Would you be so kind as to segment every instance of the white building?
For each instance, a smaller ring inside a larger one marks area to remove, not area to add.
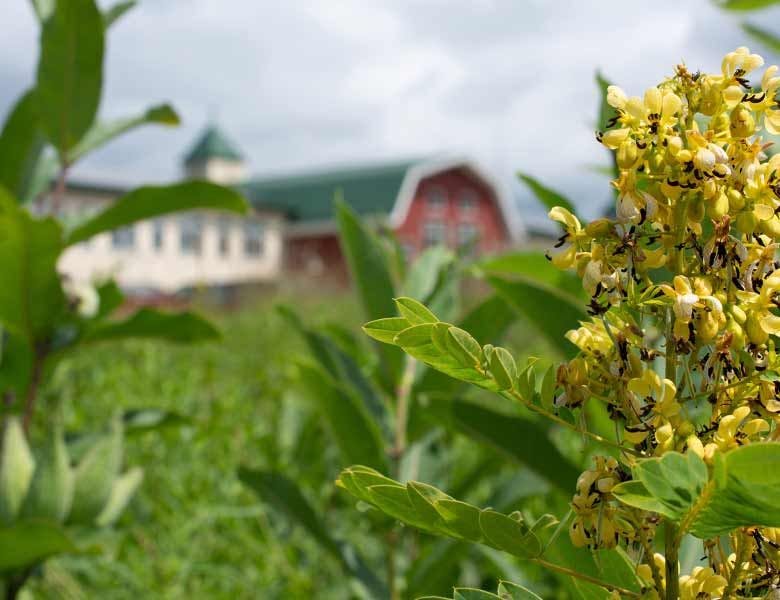
[[[124,289],[137,292],[152,291],[171,293],[183,289],[204,286],[219,286],[273,280],[278,276],[282,263],[283,241],[282,237],[283,215],[279,212],[253,210],[249,217],[212,211],[193,211],[168,215],[101,235],[71,248],[62,256],[59,267],[62,272],[79,281],[97,281],[113,276]],[[196,179],[205,179],[225,185],[237,185],[244,182],[246,174],[242,156],[215,126],[207,129],[188,154],[184,163],[186,177]],[[67,221],[79,221],[105,208],[128,190],[120,188],[77,183],[69,183],[59,209],[60,215]]]

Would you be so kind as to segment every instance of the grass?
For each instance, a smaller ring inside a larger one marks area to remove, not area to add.
[[[308,486],[307,492],[337,536],[347,530],[367,558],[376,553],[378,542],[370,537],[367,524],[351,506],[346,520],[339,514],[340,500],[331,482],[340,465],[319,418],[290,386],[290,371],[295,361],[306,354],[302,342],[272,307],[280,298],[266,299],[238,312],[213,315],[225,335],[220,342],[190,347],[147,341],[108,344],[72,355],[57,368],[43,394],[44,407],[62,407],[69,431],[96,430],[118,409],[160,408],[186,417],[188,423],[127,437],[125,465],[144,467],[145,481],[111,538],[98,540],[104,552],[51,560],[29,587],[32,598],[101,598],[122,600],[142,598],[296,598],[341,599],[355,597],[336,562],[319,550],[305,534],[266,507],[236,479],[238,464],[276,468]],[[289,297],[307,323],[335,322],[357,332],[361,312],[352,296],[332,293]],[[508,336],[508,345],[527,354],[545,355],[550,352],[523,323],[517,323]]]
[[[307,597],[316,587],[339,589],[337,567],[326,559],[301,568],[317,554],[305,537],[279,523],[238,480],[234,471],[240,463],[262,464],[277,460],[280,445],[279,424],[288,421],[284,403],[287,397],[286,374],[302,345],[266,301],[248,310],[216,317],[225,334],[222,342],[190,347],[146,341],[107,345],[77,354],[65,361],[55,373],[43,396],[50,407],[62,403],[69,430],[94,430],[118,408],[157,407],[189,417],[191,424],[136,435],[126,440],[126,465],[143,465],[146,475],[141,491],[121,521],[120,535],[107,544],[109,551],[103,555],[64,558],[49,562],[41,578],[31,588],[36,597],[88,598],[205,598]],[[306,302],[301,312],[348,321],[358,312],[348,296]]]

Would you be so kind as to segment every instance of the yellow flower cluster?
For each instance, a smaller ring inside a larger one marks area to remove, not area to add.
[[[765,61],[744,47],[725,55],[718,73],[692,72],[680,64],[672,76],[638,96],[630,96],[616,85],[608,87],[607,100],[615,115],[596,139],[614,153],[617,175],[612,184],[617,192],[614,214],[584,225],[572,212],[557,206],[548,214],[564,231],[549,259],[559,268],[576,270],[589,297],[590,320],[566,336],[581,352],[557,369],[555,406],[578,409],[589,402],[601,402],[618,425],[616,442],[624,449],[619,460],[629,468],[637,458],[655,456],[671,451],[694,452],[711,464],[715,455],[755,441],[780,438],[780,367],[775,336],[780,335],[780,261],[776,258],[780,237],[780,154],[771,155],[766,135],[780,135],[779,68],[771,65],[750,82]],[[622,538],[636,544],[635,528],[646,523],[622,514],[610,497],[610,489],[628,470],[612,459],[598,458],[595,468],[582,473],[572,502],[575,518],[569,534],[577,546],[612,547]],[[698,569],[680,580],[681,598],[717,598],[725,586],[724,565],[713,560],[710,568]],[[758,531],[754,545],[772,546],[774,532]],[[750,564],[778,572],[778,564],[762,565],[756,550]]]

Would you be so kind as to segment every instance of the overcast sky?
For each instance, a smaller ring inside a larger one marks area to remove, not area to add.
[[[184,120],[180,129],[148,128],[136,132],[87,159],[76,171],[77,177],[102,182],[135,183],[176,179],[181,157],[211,116],[246,154],[253,173],[262,174],[347,163],[359,163],[443,153],[471,155],[510,184],[514,170],[522,169],[566,193],[591,216],[608,196],[605,179],[588,171],[588,165],[603,164],[607,156],[592,138],[599,99],[593,76],[597,68],[633,95],[664,78],[681,59],[694,69],[718,70],[722,54],[742,44],[751,45],[738,26],[742,16],[723,12],[708,0],[598,0],[144,0],[110,32],[106,64],[107,76],[101,111],[105,118],[123,116],[160,101],[172,101]],[[16,97],[31,84],[37,57],[37,25],[27,0],[1,0],[0,5],[0,114],[5,114]],[[780,23],[780,9],[752,14],[752,21],[769,26]],[[517,187],[523,205],[528,195]]]

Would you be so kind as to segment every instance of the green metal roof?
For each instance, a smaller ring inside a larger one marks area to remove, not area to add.
[[[243,158],[241,154],[225,134],[214,125],[209,125],[201,136],[186,155],[184,161],[185,165],[203,161],[213,158],[219,158],[229,160],[242,160]]]
[[[408,170],[419,161],[407,161],[365,166],[358,166],[313,173],[300,174],[281,177],[253,179],[241,187],[255,208],[282,211],[291,221],[306,222],[333,220],[334,199],[338,193],[359,215],[388,215],[394,207],[404,178]]]

